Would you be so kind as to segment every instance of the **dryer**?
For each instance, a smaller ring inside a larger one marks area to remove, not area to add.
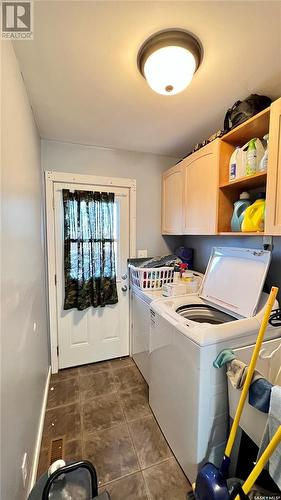
[[[190,481],[194,482],[199,467],[207,461],[211,461],[218,465],[222,459],[228,431],[228,402],[225,370],[213,368],[213,361],[222,349],[229,348],[233,349],[254,344],[263,315],[267,297],[262,291],[270,261],[270,251],[215,247],[212,252],[203,282],[199,294],[156,300],[151,305],[150,353],[149,360],[150,382],[149,400],[150,405],[173,452]],[[281,329],[268,326],[265,339],[271,339],[281,336]]]
[[[150,290],[146,291],[142,290],[133,284],[130,291],[130,353],[142,375],[149,385],[149,343],[150,321],[150,305],[153,300],[162,297],[162,290]]]

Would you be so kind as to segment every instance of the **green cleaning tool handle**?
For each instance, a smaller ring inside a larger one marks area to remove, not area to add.
[[[264,336],[270,316],[278,291],[278,287],[272,287],[266,306],[265,311],[256,342],[248,369],[247,374],[235,415],[226,447],[225,452],[225,457],[230,457],[240,420],[243,409],[249,388],[251,383],[257,360],[260,351]]]

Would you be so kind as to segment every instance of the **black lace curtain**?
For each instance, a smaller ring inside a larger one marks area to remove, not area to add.
[[[95,307],[118,303],[118,299],[116,283],[116,274],[114,228],[114,193],[82,191],[71,191],[64,189],[63,194],[64,216],[64,255],[65,291],[64,310],[75,308],[83,310],[91,306]]]

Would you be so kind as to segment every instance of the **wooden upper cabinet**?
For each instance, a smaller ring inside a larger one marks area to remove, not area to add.
[[[271,104],[270,119],[268,155],[267,183],[266,196],[266,206],[265,229],[265,233],[271,235],[281,235],[281,98]]]
[[[220,139],[217,139],[186,158],[182,162],[184,185],[184,203],[183,226],[183,233],[196,235],[213,234],[217,233],[218,186],[219,174]]]
[[[165,172],[164,171],[162,182],[162,234],[172,234],[177,235],[182,233],[183,194],[183,183],[181,163],[179,163]]]
[[[221,139],[217,139],[184,159],[178,164],[164,173],[163,178],[162,219],[162,234],[210,235],[221,234],[235,234],[243,236],[254,235],[260,235],[260,232],[231,232],[231,219],[233,212],[233,205],[243,191],[249,191],[254,200],[257,191],[266,192],[265,234],[281,236],[281,97],[266,109],[255,115],[224,135]],[[237,146],[242,146],[250,139],[256,137],[262,138],[269,130],[268,157],[268,165],[267,172],[258,172],[252,175],[239,178],[229,182],[229,163],[232,153]]]

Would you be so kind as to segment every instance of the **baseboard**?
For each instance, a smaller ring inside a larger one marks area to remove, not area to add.
[[[34,451],[32,467],[31,467],[29,483],[28,492],[29,493],[33,487],[36,481],[38,465],[42,438],[44,424],[45,414],[47,402],[49,387],[51,375],[51,367],[50,365],[47,374],[45,386],[42,403],[37,434],[35,447]]]

